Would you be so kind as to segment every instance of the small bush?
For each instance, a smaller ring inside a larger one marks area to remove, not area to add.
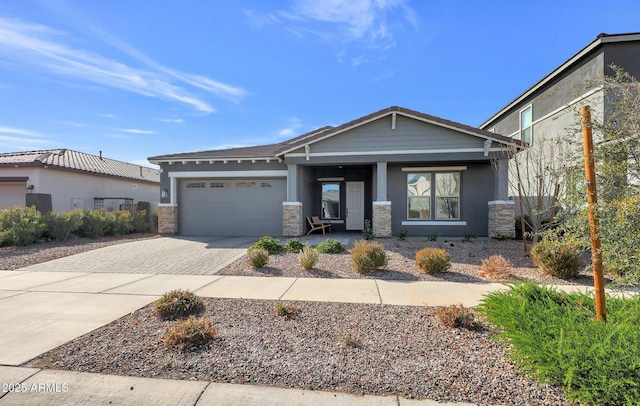
[[[397,238],[401,241],[407,240],[406,239],[408,235],[408,231],[406,230],[400,229],[402,230],[397,230],[392,233],[393,236]]]
[[[318,252],[322,253],[337,254],[344,252],[345,250],[344,246],[337,240],[329,238],[319,244],[316,248]]]
[[[40,238],[45,226],[41,221],[41,214],[33,207],[25,207],[15,206],[1,211],[0,212],[0,246],[5,245],[11,245],[24,246],[36,242]]]
[[[546,240],[540,242],[533,246],[531,253],[534,263],[544,272],[548,274],[562,279],[576,277],[582,268],[584,267],[579,258],[579,252],[575,245],[558,241],[552,241]]]
[[[476,317],[474,311],[461,305],[450,305],[452,306],[437,307],[436,313],[441,323],[448,327],[457,328],[464,328],[470,330],[478,330],[482,326],[476,321]]]
[[[464,233],[464,236],[463,241],[467,242],[475,240],[478,236],[478,234],[474,232],[468,231]]]
[[[267,250],[269,254],[274,255],[280,254],[285,251],[285,247],[279,244],[279,240],[269,236],[262,236],[257,243],[250,247],[247,252],[249,253],[254,250],[259,249]]]
[[[319,256],[318,252],[314,249],[308,244],[305,245],[299,255],[299,261],[302,266],[306,270],[312,269],[316,264],[318,260]]]
[[[60,213],[53,211],[43,216],[42,215],[42,220],[45,225],[44,234],[53,240],[60,241],[65,241],[73,233],[79,230],[83,222],[83,212],[79,210],[75,210],[73,211]]]
[[[354,242],[354,246],[351,250],[351,257],[352,265],[355,271],[361,274],[375,271],[387,264],[387,260],[383,245],[375,242],[369,242],[365,240],[359,240]]]
[[[110,234],[116,236],[120,236],[128,234],[132,232],[134,227],[133,224],[133,217],[130,211],[125,210],[121,210],[113,213],[113,221],[111,225],[111,229]],[[107,217],[111,215],[111,213],[107,213]]]
[[[359,345],[361,345],[359,340],[353,335],[349,332],[346,332],[342,331],[341,333],[341,337],[340,344],[346,347],[356,348],[361,346]]]
[[[295,307],[293,305],[277,304],[274,309],[274,315],[281,317],[285,317],[286,319],[290,319],[294,318],[297,314],[299,310]]]
[[[155,303],[155,309],[157,314],[161,317],[167,319],[173,319],[185,317],[201,313],[205,308],[202,298],[194,293],[187,290],[173,290],[166,293],[159,299]]]
[[[428,235],[427,236],[427,240],[430,241],[437,241],[438,237],[439,236],[437,232],[435,232]]]
[[[150,228],[150,222],[147,209],[142,209],[133,215],[132,220],[132,233],[145,233],[149,232]],[[144,202],[138,202],[141,203],[146,203]]]
[[[83,212],[83,221],[79,232],[84,236],[95,238],[105,236],[110,231],[111,225],[115,220],[114,216],[107,217],[103,210],[99,209],[96,210],[86,209]]]
[[[182,350],[200,346],[205,344],[212,340],[216,335],[216,331],[212,324],[211,320],[207,318],[197,318],[192,315],[188,319],[175,322],[172,326],[167,328],[165,332],[164,339],[165,345],[169,347],[176,347]]]
[[[298,253],[303,249],[304,245],[296,238],[294,238],[287,240],[285,247],[285,251],[287,252],[294,253]]]
[[[266,249],[262,249],[258,248],[259,249],[255,249],[248,253],[248,257],[247,261],[248,265],[254,268],[261,268],[267,265],[269,258],[269,253]]]
[[[482,278],[499,279],[507,279],[510,275],[512,264],[501,255],[492,255],[486,259],[482,259],[482,263],[479,274]]]
[[[436,248],[424,248],[416,253],[416,264],[419,268],[419,269],[428,274],[435,274],[445,272],[451,267],[450,256],[444,249]]]

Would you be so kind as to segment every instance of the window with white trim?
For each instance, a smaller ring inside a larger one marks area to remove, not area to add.
[[[436,172],[432,173],[426,172],[419,173],[407,173],[407,219],[412,220],[454,220],[460,219],[460,172]]]
[[[529,105],[524,109],[520,111],[520,140],[528,143],[532,143],[533,128],[533,124],[532,105]]]
[[[323,182],[322,185],[322,203],[321,201],[322,212],[321,214],[323,219],[340,219],[340,182]]]

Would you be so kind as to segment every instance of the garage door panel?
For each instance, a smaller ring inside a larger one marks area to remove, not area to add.
[[[186,187],[189,185],[202,186],[202,181],[182,181],[180,188],[180,200],[179,207],[180,217],[179,224],[181,235],[250,235],[254,236],[282,234],[282,203],[286,197],[286,180],[204,180],[204,187]],[[211,187],[223,183],[226,187]],[[242,187],[248,184],[255,187]]]

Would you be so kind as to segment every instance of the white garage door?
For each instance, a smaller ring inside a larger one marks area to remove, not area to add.
[[[282,203],[286,198],[286,179],[250,179],[244,180],[199,179],[180,181],[179,223],[180,235],[217,235],[278,236],[282,235],[283,214],[282,209]]]
[[[0,208],[4,208],[11,207],[17,205],[24,206],[26,202],[26,182],[0,182]]]

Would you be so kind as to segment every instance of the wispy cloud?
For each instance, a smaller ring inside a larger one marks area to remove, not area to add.
[[[159,119],[159,121],[167,123],[171,123],[182,124],[185,122],[184,119],[178,118],[174,118],[176,119]]]
[[[292,118],[287,119],[288,122],[286,127],[278,130],[277,134],[281,137],[287,137],[287,138],[291,137],[297,133],[303,125],[301,120],[295,117],[290,117]]]
[[[280,16],[289,22],[288,29],[299,35],[314,35],[324,39],[339,42],[361,42],[370,47],[378,49],[388,49],[395,46],[394,31],[399,26],[408,24],[415,28],[417,24],[416,13],[407,5],[405,0],[295,0],[290,9],[279,12]]]
[[[238,102],[248,93],[241,88],[222,83],[200,75],[179,72],[156,62],[127,44],[117,40],[102,32],[98,32],[101,38],[121,51],[143,63],[145,67],[133,67],[112,59],[106,58],[91,52],[75,48],[68,44],[73,40],[63,33],[44,26],[19,21],[0,18],[0,56],[29,67],[38,69],[43,72],[86,81],[125,90],[150,97],[160,98],[185,104],[202,113],[211,113],[215,111],[208,101],[197,94],[200,90],[223,99]]]
[[[51,143],[51,139],[34,131],[26,129],[12,127],[0,126],[0,145],[18,150],[41,148]]]
[[[119,131],[136,134],[156,134],[156,132],[155,131],[136,129],[119,129]]]

